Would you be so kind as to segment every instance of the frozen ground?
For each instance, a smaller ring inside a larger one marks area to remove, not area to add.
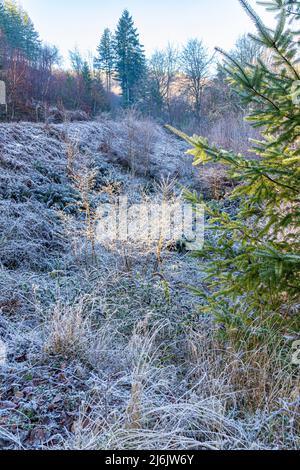
[[[127,195],[130,203],[180,197],[181,184],[219,199],[228,183],[221,171],[217,175],[212,170],[199,174],[185,155],[186,145],[148,121],[137,121],[131,116],[117,123],[104,117],[101,121],[55,125],[13,124],[0,126],[0,337],[7,349],[6,361],[0,367],[0,449],[248,449],[299,448],[299,423],[296,405],[289,405],[299,396],[299,384],[296,378],[282,369],[279,358],[269,356],[267,349],[247,352],[236,352],[216,340],[211,319],[200,316],[197,310],[198,299],[188,291],[187,284],[199,286],[201,282],[201,261],[162,243],[146,248],[133,244],[102,246],[94,239],[95,212],[100,203],[113,202],[119,195]]]

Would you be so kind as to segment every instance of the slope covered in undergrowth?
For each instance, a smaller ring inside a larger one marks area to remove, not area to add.
[[[148,121],[138,121],[131,116],[118,122],[103,118],[101,121],[55,125],[14,124],[0,126],[0,337],[6,349],[6,358],[0,366],[0,449],[248,449],[299,448],[299,421],[296,414],[299,384],[295,375],[279,354],[269,355],[267,346],[251,351],[237,351],[216,339],[215,327],[210,317],[199,316],[196,299],[186,285],[201,285],[201,264],[187,253],[180,253],[172,246],[161,243],[152,247],[139,246],[135,243],[100,245],[95,237],[96,211],[100,204],[114,202],[119,195],[127,195],[130,204],[146,201],[159,202],[161,198],[180,199],[182,185],[216,198],[216,204],[222,204],[222,196],[229,182],[219,173],[198,174],[184,154],[185,145],[162,129]]]

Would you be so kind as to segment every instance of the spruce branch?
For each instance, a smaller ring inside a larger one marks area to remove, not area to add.
[[[252,8],[249,4],[247,0],[239,0],[242,6],[248,15],[252,20],[258,30],[262,36],[265,40],[267,46],[274,49],[274,50],[284,62],[287,66],[292,72],[297,80],[300,80],[300,75],[292,64],[287,58],[280,50],[277,45],[277,37],[281,37],[285,24],[286,14],[284,10],[281,13],[277,29],[273,38],[269,33],[268,27],[266,27],[261,19]]]

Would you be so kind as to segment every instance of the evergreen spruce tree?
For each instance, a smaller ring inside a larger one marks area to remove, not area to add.
[[[31,61],[35,61],[39,55],[40,45],[39,36],[35,29],[33,24],[27,13],[14,1],[10,0],[5,2],[0,7],[0,26],[1,34],[5,39],[11,50],[17,50],[25,55],[25,57]]]
[[[34,62],[38,59],[40,51],[41,44],[39,39],[39,35],[35,29],[34,25],[27,13],[23,12],[22,16],[23,26],[23,35],[24,43],[23,50],[27,58]]]
[[[299,0],[266,0],[262,3],[271,11],[278,11],[278,24],[274,31],[266,26],[245,0],[239,1],[256,26],[258,35],[251,35],[252,40],[267,50],[272,63],[265,64],[261,57],[255,62],[246,66],[239,63],[237,59],[220,50],[226,58],[226,69],[231,78],[231,84],[244,102],[251,110],[248,119],[252,125],[260,130],[261,139],[253,142],[251,158],[212,146],[205,138],[195,136],[191,138],[179,133],[194,147],[188,152],[194,156],[196,165],[223,163],[228,169],[230,175],[238,184],[230,196],[231,210],[225,200],[223,210],[216,208],[216,204],[206,204],[210,230],[216,231],[218,235],[214,243],[207,242],[201,256],[208,256],[213,260],[209,265],[204,286],[196,292],[207,300],[203,312],[213,312],[231,334],[239,335],[243,330],[250,334],[265,334],[267,325],[276,325],[284,330],[299,328],[300,278],[300,80],[299,57],[300,32],[299,23],[300,15]],[[198,202],[197,197],[189,194],[190,201]]]
[[[106,28],[104,32],[97,50],[98,50],[98,56],[95,60],[95,67],[103,73],[105,74],[106,91],[109,92],[111,91],[112,79],[114,68],[114,63],[115,59],[113,39],[110,29]]]
[[[83,64],[81,74],[85,88],[86,92],[90,92],[92,83],[92,77],[90,69],[87,61],[84,61]]]
[[[136,29],[132,18],[126,9],[119,20],[115,36],[116,68],[117,76],[121,86],[122,90],[124,105],[127,107],[133,104],[136,100],[138,93],[138,87],[144,77],[145,71],[145,56],[143,48],[139,40],[139,35]]]
[[[80,76],[82,80],[83,89],[82,92],[81,101],[80,105],[84,108],[90,112],[93,110],[93,92],[92,94],[93,88],[93,79],[91,71],[87,61],[85,59],[83,62],[82,69],[80,73]]]
[[[0,5],[0,71],[3,67],[4,57],[5,41],[6,41],[5,35],[5,31],[6,17],[6,13],[4,7],[4,6],[1,2]]]

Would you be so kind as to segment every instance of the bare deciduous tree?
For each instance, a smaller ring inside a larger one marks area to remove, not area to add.
[[[152,82],[153,80],[153,93],[158,107],[162,110],[165,105],[170,115],[170,106],[172,94],[172,86],[176,78],[178,71],[178,62],[179,54],[177,49],[173,45],[169,44],[165,50],[157,50],[153,55],[150,61],[149,66]]]
[[[241,65],[245,66],[256,63],[258,58],[262,55],[264,51],[261,45],[253,40],[250,36],[246,34],[247,35],[240,36],[235,45],[235,49],[231,53],[232,57],[238,61]]]
[[[202,42],[197,39],[190,39],[182,50],[180,61],[181,65],[181,69],[184,75],[184,82],[186,90],[192,101],[194,106],[194,110],[197,117],[201,119],[201,110],[203,90],[209,77],[210,67],[213,57],[209,56],[208,51]]]

